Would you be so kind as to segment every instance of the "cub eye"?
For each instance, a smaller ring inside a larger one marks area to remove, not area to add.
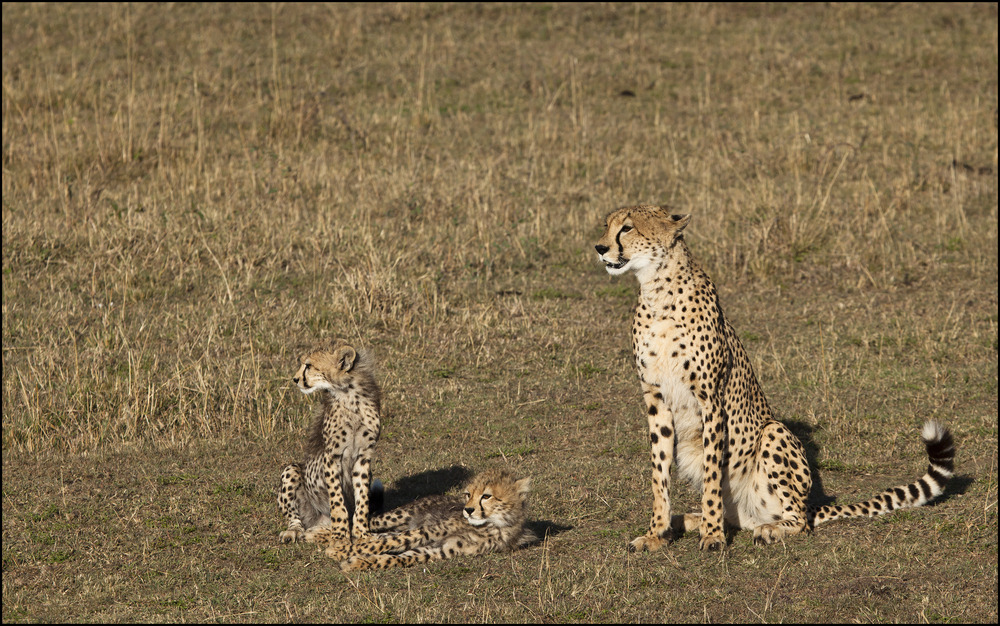
[[[633,228],[632,226],[628,225],[623,225],[621,229],[620,230],[621,233],[625,233],[629,232],[634,229]]]
[[[490,499],[492,496],[492,494],[486,493],[485,492],[482,496],[482,499]]]
[[[311,364],[307,363],[305,363],[304,366],[304,371],[307,371],[311,366]]]

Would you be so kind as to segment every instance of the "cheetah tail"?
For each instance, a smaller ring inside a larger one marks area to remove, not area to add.
[[[838,519],[856,517],[872,517],[902,508],[922,506],[941,494],[948,479],[953,475],[955,450],[953,438],[949,430],[935,421],[927,421],[923,427],[922,436],[929,459],[928,469],[922,477],[911,484],[888,489],[872,499],[853,505],[830,505],[819,507],[810,507],[807,513],[810,526],[814,527]]]

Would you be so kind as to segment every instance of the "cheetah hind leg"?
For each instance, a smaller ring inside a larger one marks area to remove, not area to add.
[[[671,519],[671,529],[676,539],[688,532],[691,532],[699,529],[702,516],[700,512],[695,513],[690,513],[682,515],[674,515]]]
[[[631,541],[628,547],[628,552],[655,551],[672,542],[673,539],[669,530],[661,535],[654,532],[649,532]]]
[[[310,528],[305,534],[305,541],[309,543],[314,543],[328,546],[325,550],[326,555],[339,561],[348,557],[351,547],[351,539],[346,534],[327,525],[320,525]]]
[[[779,541],[783,541],[785,537],[791,536],[807,530],[807,520],[804,507],[800,500],[797,511],[793,505],[793,510],[785,512],[786,517],[776,522],[758,525],[753,530],[753,540],[755,545],[768,545]]]
[[[644,551],[655,551],[681,537],[687,532],[695,531],[700,527],[701,513],[691,513],[682,515],[672,515],[669,531],[661,535],[651,531],[629,543],[629,552]]]
[[[309,528],[304,534],[304,540],[309,543],[336,545],[342,543],[350,544],[350,537],[342,531],[335,530],[333,526],[326,524],[321,524]]]
[[[780,504],[777,512],[773,514],[774,522],[761,524],[753,528],[753,541],[755,545],[768,545],[783,540],[787,537],[806,531],[808,527],[805,503],[805,498],[792,491],[788,492],[776,490]]]
[[[765,426],[762,432],[763,452],[757,476],[767,481],[770,500],[764,515],[770,514],[774,521],[761,524],[753,528],[753,540],[756,545],[768,545],[804,531],[808,528],[805,501],[811,486],[811,478],[804,454],[798,441],[783,424],[774,422]]]

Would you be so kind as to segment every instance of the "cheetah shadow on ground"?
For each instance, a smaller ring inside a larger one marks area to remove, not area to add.
[[[473,477],[473,472],[468,468],[458,465],[453,465],[446,468],[430,470],[402,478],[394,482],[392,488],[385,488],[380,505],[374,512],[385,512],[410,503],[418,499],[428,496],[445,494],[456,487],[464,486]]]
[[[529,543],[525,544],[525,547],[536,546],[542,544],[546,538],[553,537],[562,533],[573,529],[574,527],[570,525],[564,525],[554,522],[546,520],[537,520],[535,521],[529,521],[524,525],[534,534],[535,539]]]
[[[813,438],[814,426],[803,421],[795,420],[781,420],[802,444],[812,478],[812,486],[806,502],[807,506],[824,506],[835,502],[836,498],[826,493],[818,463],[818,453],[819,449]]]

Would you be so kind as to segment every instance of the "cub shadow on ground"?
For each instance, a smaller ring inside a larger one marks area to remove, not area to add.
[[[446,468],[430,470],[402,478],[394,482],[392,488],[386,487],[383,494],[381,506],[373,507],[378,512],[388,511],[410,503],[422,497],[445,494],[454,489],[466,485],[473,476],[472,470],[460,465],[453,465]],[[540,544],[547,536],[551,537],[572,529],[574,527],[546,520],[529,520],[526,525],[538,539],[529,545]],[[530,516],[530,498],[529,500],[529,518]]]
[[[382,511],[388,511],[404,505],[426,496],[445,494],[455,488],[463,486],[472,478],[473,472],[464,466],[453,465],[446,468],[425,471],[409,476],[404,477],[394,482],[393,486],[385,488]]]

